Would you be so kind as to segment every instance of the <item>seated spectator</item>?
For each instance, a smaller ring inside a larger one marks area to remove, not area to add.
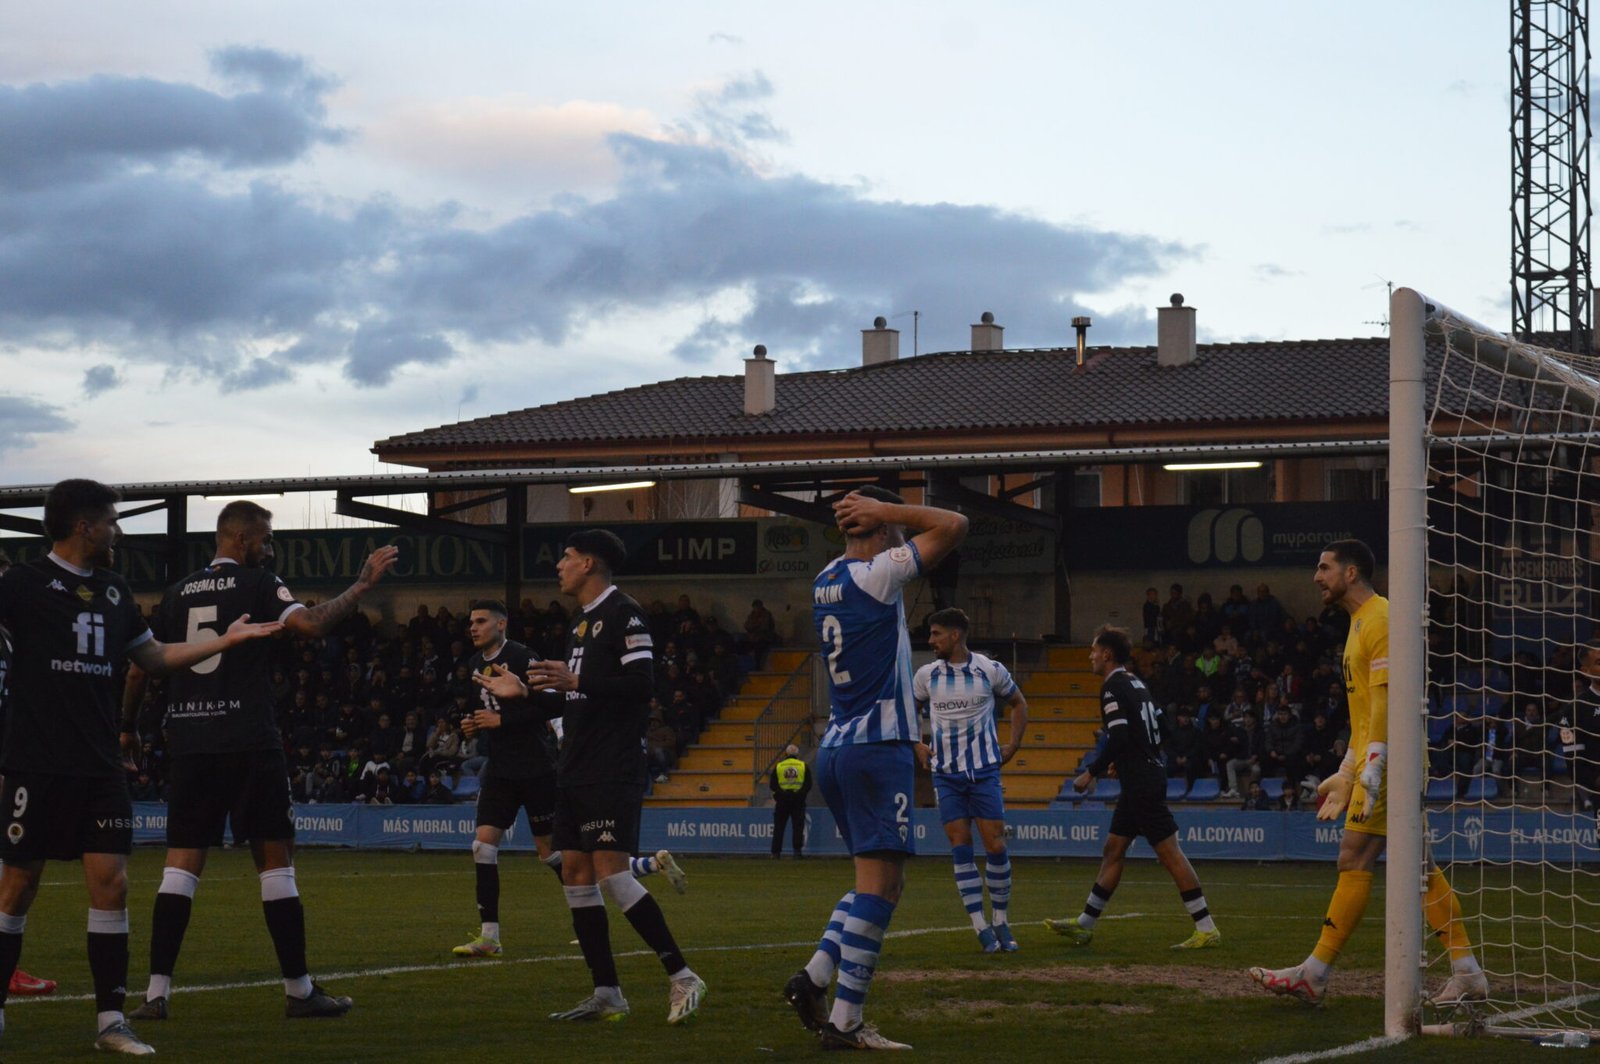
[[[404,774],[396,788],[394,802],[401,804],[416,804],[420,802],[425,791],[425,783],[414,770],[408,770]]]
[[[645,736],[649,772],[658,783],[663,781],[676,763],[679,749],[676,731],[665,720],[664,709],[657,700],[652,699],[650,717]]]
[[[158,802],[163,800],[160,788],[152,779],[149,772],[145,770],[140,770],[130,788],[131,801],[148,802]]]
[[[1280,703],[1264,729],[1262,764],[1262,776],[1270,778],[1283,778],[1286,791],[1296,794],[1300,777],[1298,773],[1303,765],[1301,754],[1304,743],[1304,730],[1291,713],[1288,705]]]
[[[403,772],[411,768],[418,768],[427,745],[427,733],[421,723],[421,717],[417,711],[406,712],[401,726],[399,746],[393,759],[397,770]]]
[[[363,765],[357,778],[364,780],[382,771],[393,772],[393,766],[389,763],[388,756],[383,750],[371,750],[368,759]]]
[[[1331,727],[1327,713],[1319,710],[1313,714],[1311,727],[1303,732],[1301,754],[1298,770],[1293,774],[1298,778],[1300,786],[1295,797],[1300,800],[1306,800],[1307,784],[1313,796],[1320,783],[1338,771],[1342,753],[1335,754],[1334,748],[1339,734]]]
[[[1192,623],[1195,607],[1185,598],[1183,586],[1175,582],[1170,587],[1168,600],[1161,606],[1161,621],[1166,641],[1173,644]]]
[[[1252,780],[1248,786],[1248,793],[1243,800],[1242,811],[1271,811],[1279,808],[1266,793],[1259,781]]]
[[[1223,658],[1231,658],[1239,648],[1239,644],[1233,633],[1232,624],[1223,624],[1219,633],[1213,641],[1212,645],[1215,651]]]
[[[377,772],[362,777],[359,790],[354,800],[373,805],[393,805],[397,796],[388,766],[384,765]]]
[[[348,793],[343,780],[340,776],[329,771],[325,765],[319,764],[314,771],[313,794],[311,801],[323,804],[333,804],[342,803],[348,800]]]
[[[1146,589],[1142,612],[1143,638],[1146,644],[1157,646],[1163,642],[1163,635],[1161,627],[1161,607],[1158,590],[1153,587]]]
[[[458,771],[462,758],[460,733],[454,722],[448,717],[440,714],[429,734],[419,766],[421,772],[439,771],[452,774]]]
[[[1539,698],[1523,698],[1521,712],[1513,723],[1511,762],[1512,775],[1533,780],[1545,780],[1551,775],[1555,756],[1552,747],[1552,729],[1545,719]]]
[[[441,774],[436,770],[428,774],[427,781],[420,800],[421,804],[453,804],[456,800],[454,795],[444,783]]]
[[[1199,728],[1202,724],[1203,720],[1217,710],[1213,699],[1212,688],[1209,684],[1201,683],[1196,691],[1192,716]]]
[[[1228,767],[1230,762],[1246,748],[1247,743],[1241,729],[1228,721],[1221,715],[1213,714],[1207,718],[1203,736],[1203,747],[1209,768],[1218,782],[1219,789],[1225,792],[1230,789]],[[1236,791],[1227,797],[1237,798],[1240,794]]]
[[[1179,704],[1168,707],[1167,715],[1173,723],[1163,725],[1168,733],[1164,737],[1163,747],[1167,757],[1168,773],[1169,778],[1183,778],[1186,782],[1186,789],[1191,788],[1206,768],[1206,762],[1202,732],[1194,722],[1193,712],[1190,707]]]
[[[461,758],[459,776],[478,776],[489,759],[484,755],[479,753],[479,741],[477,735],[462,738],[460,748]]]
[[[1232,699],[1223,710],[1223,717],[1231,724],[1237,724],[1253,706],[1245,687],[1234,687]]]
[[[377,717],[377,723],[368,736],[369,745],[374,755],[381,752],[392,765],[398,754],[402,739],[401,730],[395,725],[391,716],[386,712]]]
[[[764,667],[767,652],[779,643],[774,615],[764,606],[762,599],[754,599],[743,625],[744,636],[743,651],[752,655],[757,669]]]

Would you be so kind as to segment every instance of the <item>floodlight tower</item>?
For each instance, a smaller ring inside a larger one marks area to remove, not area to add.
[[[1590,227],[1589,150],[1590,146],[1588,0],[1512,0],[1512,267],[1513,335],[1526,339],[1534,331],[1557,333],[1556,343],[1576,352],[1590,350]]]

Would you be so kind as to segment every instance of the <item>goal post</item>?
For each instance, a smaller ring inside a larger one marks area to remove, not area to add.
[[[1423,776],[1424,722],[1427,712],[1425,675],[1427,558],[1426,528],[1427,488],[1425,394],[1427,306],[1420,294],[1402,287],[1391,296],[1389,509],[1390,687],[1388,783],[1388,829],[1385,907],[1386,936],[1384,1034],[1400,1038],[1416,1032],[1419,1024],[1423,949],[1421,909],[1424,862]]]
[[[1486,1033],[1528,1038],[1592,1038],[1600,1021],[1600,856],[1596,836],[1600,733],[1600,702],[1578,670],[1593,639],[1600,560],[1600,357],[1512,340],[1404,287],[1391,300],[1389,557],[1390,637],[1389,827],[1386,878],[1385,1034]],[[1488,1001],[1455,1007],[1427,1006],[1425,992],[1446,980],[1444,943],[1429,932],[1422,910],[1429,856],[1445,871],[1462,906],[1462,922],[1490,984]]]

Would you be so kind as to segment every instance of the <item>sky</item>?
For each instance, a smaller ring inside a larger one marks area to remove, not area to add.
[[[1382,336],[1389,282],[1413,286],[1492,326],[1509,326],[1509,17],[1503,0],[1149,3],[632,3],[178,0],[6,0],[0,25],[0,485],[38,484],[78,475],[114,482],[380,472],[371,444],[398,433],[673,377],[738,372],[754,344],[765,344],[783,372],[860,364],[860,331],[882,314],[921,352],[962,349],[982,311],[993,311],[1011,348],[1069,345],[1073,315],[1091,315],[1090,345],[1153,344],[1155,310],[1177,291],[1196,309],[1200,341]]]

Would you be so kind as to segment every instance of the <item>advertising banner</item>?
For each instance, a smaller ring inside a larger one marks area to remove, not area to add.
[[[1600,863],[1593,817],[1463,809],[1429,811],[1430,846],[1442,864],[1459,861]],[[1335,861],[1342,836],[1342,825],[1318,822],[1310,812],[1255,812],[1176,809],[1180,845],[1192,860]],[[295,816],[299,844],[367,849],[469,849],[475,828],[471,804],[450,806],[297,805]],[[640,851],[648,854],[664,847],[680,854],[762,855],[771,851],[772,810],[757,808],[646,808],[641,821]],[[1008,852],[1017,857],[1099,857],[1110,825],[1110,809],[1101,802],[1086,802],[1074,809],[1014,811],[1007,816]],[[947,858],[950,848],[935,809],[914,809],[906,828],[920,855]],[[845,856],[844,842],[826,808],[807,810],[807,854]],[[165,840],[166,807],[155,803],[135,803],[135,842],[156,845]],[[520,815],[501,847],[522,851],[534,848],[524,814]],[[1152,855],[1142,839],[1129,851],[1138,858]]]
[[[1203,508],[1181,506],[1102,507],[1073,510],[1067,520],[1069,558],[1075,570],[1164,569],[1211,566],[1312,568],[1324,544],[1340,538],[1360,538],[1372,546],[1382,564],[1387,549],[1387,511],[1385,503],[1271,503]]]

